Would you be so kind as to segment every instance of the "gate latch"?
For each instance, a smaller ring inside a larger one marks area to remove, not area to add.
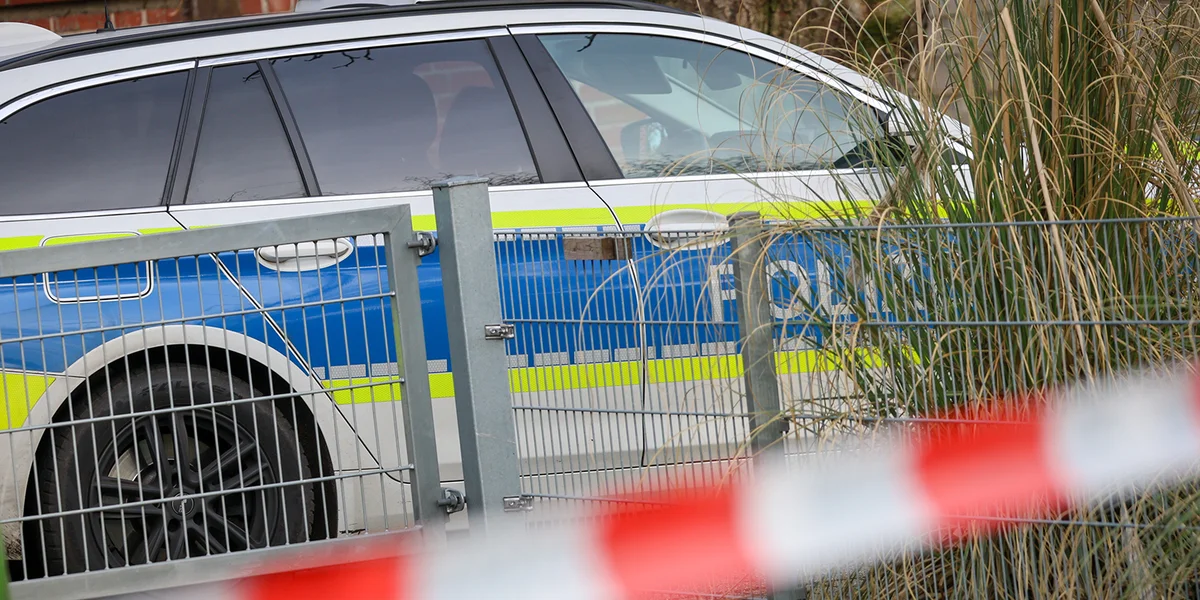
[[[511,324],[501,323],[499,324],[490,324],[484,325],[484,338],[487,340],[506,340],[515,338],[515,326]]]
[[[528,495],[522,495],[518,496],[503,497],[503,508],[504,512],[512,512],[531,511],[533,508],[533,497]]]
[[[433,253],[437,245],[437,241],[431,232],[423,231],[414,232],[415,238],[407,243],[408,248],[416,250],[419,257],[424,257]]]
[[[466,506],[466,499],[464,494],[458,490],[450,488],[442,488],[442,498],[438,500],[437,504],[445,510],[447,514],[452,514],[463,510]]]

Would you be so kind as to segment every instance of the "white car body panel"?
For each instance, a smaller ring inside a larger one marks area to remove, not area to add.
[[[76,89],[146,74],[334,50],[524,33],[615,31],[675,35],[746,51],[813,76],[877,108],[886,109],[890,103],[911,101],[838,64],[774,38],[719,21],[693,15],[614,8],[521,8],[356,18],[243,30],[105,49],[0,71],[0,119],[44,98]],[[301,393],[320,425],[339,472],[376,468],[381,464],[400,464],[404,441],[391,435],[399,421],[398,403],[335,405],[318,380],[261,342],[213,328],[180,326],[154,328],[116,339],[94,349],[54,382],[30,412],[27,426],[45,425],[76,384],[117,356],[168,344],[202,343],[245,355],[267,366]],[[786,201],[816,202],[841,197],[837,182],[862,173],[803,172],[756,175],[698,176],[495,187],[490,194],[494,212],[531,211],[549,207],[611,209],[617,215],[596,226],[618,227],[636,224],[619,219],[623,209],[686,204],[720,205]],[[200,205],[126,211],[9,217],[0,217],[0,238],[14,231],[51,236],[233,224],[286,216],[311,215],[407,203],[417,217],[431,218],[434,209],[428,191]],[[555,461],[587,470],[618,463],[642,447],[640,424],[634,436],[617,430],[601,438],[610,446],[581,445],[565,456],[558,449],[568,444],[556,439],[526,451],[530,461]],[[20,516],[34,448],[42,430],[9,437],[30,442],[0,448],[0,464],[13,464],[13,470],[0,470],[0,519]],[[372,504],[384,493],[368,484],[338,485],[342,495],[340,531],[360,529],[396,513],[396,509]],[[452,398],[438,398],[434,404],[442,480],[455,482],[462,474]],[[653,403],[680,393],[664,388],[649,390]],[[945,119],[947,130],[960,137],[971,134],[962,124]],[[866,173],[862,196],[874,198],[876,181]],[[4,532],[11,557],[19,527],[10,526]],[[355,430],[351,424],[379,420],[390,426]],[[583,401],[584,391],[580,397],[559,393],[554,401]],[[518,422],[527,437],[537,424]],[[581,426],[602,429],[609,426],[598,422]],[[605,393],[622,394],[632,390],[614,388]],[[563,423],[546,431],[568,431]],[[513,402],[531,400],[516,394]]]

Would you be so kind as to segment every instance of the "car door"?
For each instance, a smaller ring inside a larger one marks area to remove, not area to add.
[[[181,229],[167,213],[164,199],[184,100],[190,86],[192,61],[183,63],[80,79],[0,106],[0,249],[6,250],[148,234]],[[0,340],[24,340],[0,346],[6,406],[0,413],[4,427],[20,427],[44,390],[103,342],[138,328],[143,322],[179,318],[178,285],[163,283],[164,271],[158,264],[138,263],[67,272],[32,275],[0,281]],[[103,361],[81,365],[86,373],[105,366]],[[123,358],[118,352],[106,360]]]
[[[747,45],[697,32],[629,25],[528,27],[514,31],[532,64],[550,62],[557,70],[541,69],[542,80],[564,78],[574,93],[559,99],[565,112],[585,111],[593,127],[577,129],[575,135],[599,138],[619,170],[618,178],[589,177],[590,184],[615,211],[623,227],[646,233],[636,238],[634,253],[646,330],[648,464],[719,460],[743,450],[745,422],[733,416],[744,412],[737,395],[724,388],[736,385],[738,332],[732,327],[731,276],[727,245],[690,243],[681,233],[724,229],[727,215],[749,210],[771,217],[802,219],[841,214],[868,204],[880,191],[878,172],[860,161],[862,145],[877,136],[883,105],[823,75]],[[811,248],[783,249],[796,273],[780,273],[780,278],[816,284],[830,275]],[[817,293],[827,305],[840,302],[836,293]],[[788,381],[791,391],[807,390],[811,382]],[[804,340],[808,331],[792,327],[789,334]]]
[[[629,272],[611,262],[588,268],[562,261],[561,229],[596,231],[616,227],[611,210],[585,183],[548,106],[511,37],[501,30],[458,35],[349,42],[206,61],[212,76],[184,204],[171,211],[187,228],[408,203],[417,230],[435,230],[429,185],[448,176],[483,176],[490,180],[504,316],[518,331],[508,345],[525,471],[547,476],[578,471],[601,459],[605,468],[640,461],[640,434],[620,425],[622,418],[567,411],[637,387],[621,377],[571,377],[569,372],[638,345],[633,325],[589,325],[602,310],[609,321],[632,305]],[[399,461],[402,441],[393,438],[398,417],[390,385],[375,385],[388,376],[395,361],[384,298],[322,311],[317,304],[347,296],[377,296],[386,293],[382,249],[370,239],[334,240],[301,249],[250,249],[221,257],[224,265],[256,301],[269,309],[278,326],[318,378],[333,390],[339,408],[382,462]],[[422,260],[417,283],[421,289],[443,479],[461,478],[438,251]],[[598,455],[587,437],[626,440],[609,456]],[[613,283],[596,298],[599,282]]]

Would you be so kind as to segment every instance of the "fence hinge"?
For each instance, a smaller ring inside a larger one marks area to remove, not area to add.
[[[484,325],[484,338],[487,340],[503,340],[515,338],[515,326],[511,324],[500,323],[498,324],[488,324]]]
[[[436,239],[431,232],[422,231],[413,232],[416,239],[412,240],[407,243],[407,247],[411,249],[415,249],[420,257],[424,257],[433,253],[437,245]]]
[[[503,510],[506,512],[532,511],[533,507],[533,497],[529,495],[521,495],[519,496],[509,496],[503,498]]]
[[[451,488],[442,488],[442,498],[438,500],[437,504],[445,510],[447,514],[452,514],[463,510],[466,506],[466,497],[461,491]]]

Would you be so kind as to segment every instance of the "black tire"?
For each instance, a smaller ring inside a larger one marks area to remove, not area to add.
[[[31,521],[25,527],[26,545],[39,550],[37,560],[49,576],[308,541],[315,514],[314,492],[308,460],[298,444],[294,427],[270,401],[229,403],[258,396],[248,383],[222,372],[183,365],[163,365],[91,386],[90,402],[75,404],[73,420],[102,419],[50,430],[38,458],[34,498],[41,515],[81,510],[86,512]],[[188,456],[182,465],[173,457]],[[196,406],[195,410],[168,410]]]

